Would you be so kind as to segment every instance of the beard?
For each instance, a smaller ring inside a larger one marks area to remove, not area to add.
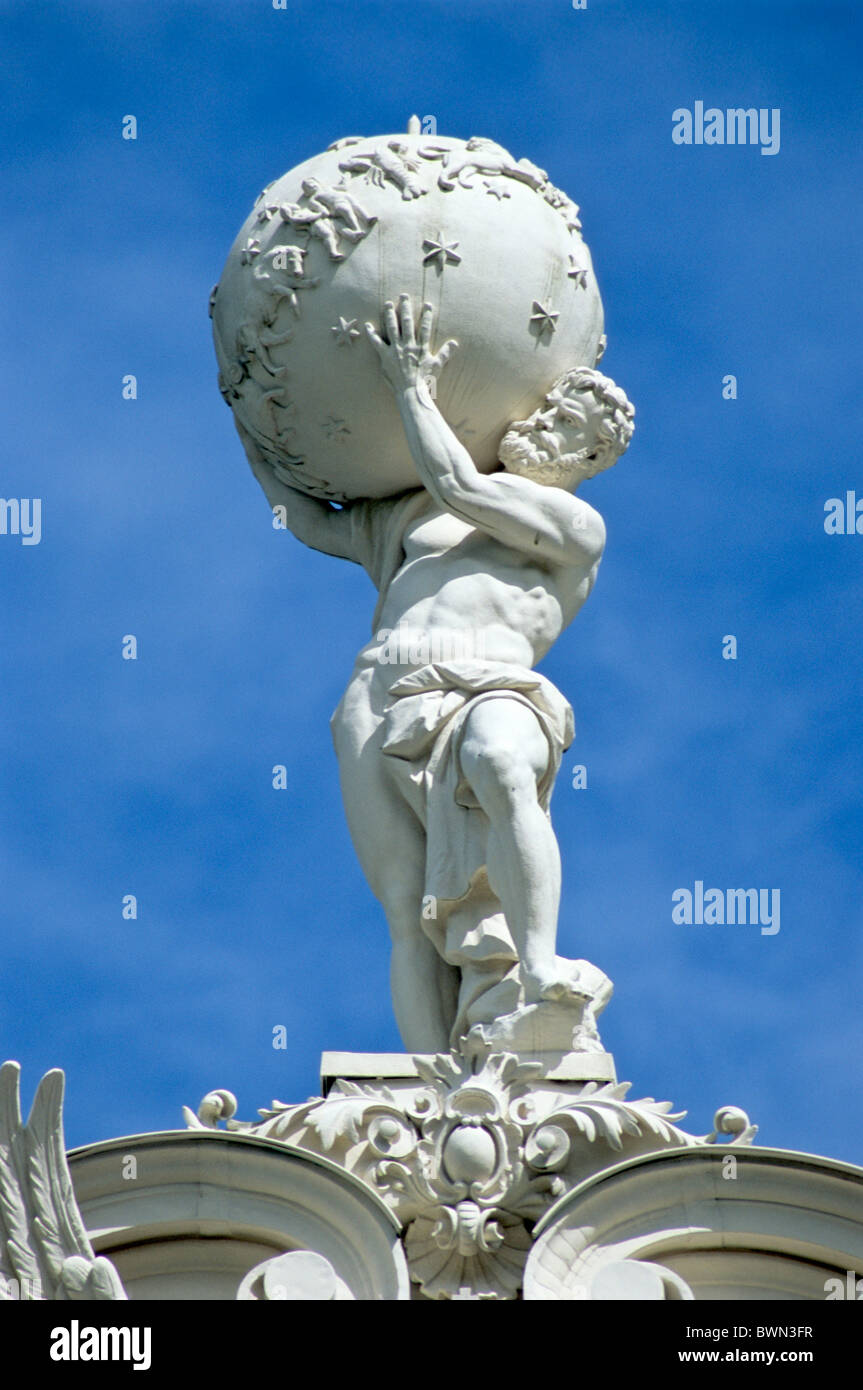
[[[586,462],[589,450],[585,448],[575,453],[563,454],[553,453],[548,449],[539,447],[530,433],[511,428],[505,434],[498,449],[498,458],[506,471],[531,480],[543,486],[554,486],[570,492],[586,477],[592,474]]]

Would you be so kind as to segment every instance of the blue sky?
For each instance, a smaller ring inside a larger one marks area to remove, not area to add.
[[[435,115],[440,134],[489,136],[538,164],[579,203],[605,304],[610,346],[603,365],[637,404],[637,436],[619,466],[584,489],[608,522],[608,548],[593,598],[542,667],[574,703],[578,732],[552,802],[565,867],[560,949],[596,962],[616,981],[602,1036],[636,1093],[672,1099],[702,1134],[720,1103],[746,1106],[766,1143],[861,1162],[863,892],[860,589],[863,537],[824,534],[824,501],[863,488],[859,442],[859,16],[853,4],[622,0],[424,3],[239,0],[227,3],[3,5],[4,282],[2,495],[43,499],[41,543],[0,534],[3,595],[1,1054],[24,1064],[26,1098],[50,1065],[67,1069],[69,1144],[181,1124],[180,1107],[218,1085],[238,1093],[241,1114],[315,1093],[320,1051],[399,1049],[389,998],[386,926],[356,863],[343,818],[327,721],[367,632],[375,596],[361,570],[310,552],[273,527],[218,394],[206,303],[232,240],[262,185],[340,136],[402,130],[411,112]],[[781,150],[673,144],[672,111],[696,102],[781,110]],[[781,931],[675,924],[671,893],[700,879],[708,886],[780,889]],[[138,637],[138,661],[120,659],[125,633]],[[126,113],[138,117],[138,141],[120,139]],[[121,378],[138,376],[138,400],[122,400]],[[588,789],[571,788],[573,764],[588,766]],[[272,790],[275,763],[288,766],[289,789]],[[125,893],[139,897],[138,920],[121,917]],[[722,660],[724,635],[738,637],[738,660]],[[722,400],[725,374],[737,375],[738,399]],[[271,1047],[276,1024],[287,1028],[287,1050]]]

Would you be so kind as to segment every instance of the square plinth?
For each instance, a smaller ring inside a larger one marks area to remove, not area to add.
[[[357,1082],[382,1081],[410,1081],[419,1078],[414,1055],[399,1053],[362,1053],[329,1051],[323,1053],[321,1059],[322,1094],[326,1095],[337,1079]],[[524,1060],[540,1061],[544,1068],[540,1079],[545,1082],[616,1082],[616,1074],[613,1056],[605,1052],[572,1052],[561,1057],[560,1053],[536,1054]],[[433,1061],[430,1055],[423,1060]]]

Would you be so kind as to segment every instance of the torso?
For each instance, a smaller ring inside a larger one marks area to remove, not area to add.
[[[377,666],[388,688],[399,676],[430,662],[468,657],[532,667],[543,657],[589,596],[597,566],[555,566],[508,547],[442,509],[430,499],[427,509],[407,526],[403,539],[404,562],[389,586],[379,620],[377,633],[358,656],[357,667]]]

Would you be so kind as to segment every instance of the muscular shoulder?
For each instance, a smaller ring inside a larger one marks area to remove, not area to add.
[[[605,546],[606,530],[602,517],[590,504],[561,488],[539,484],[529,479],[513,474],[502,472],[491,475],[485,480],[508,508],[520,516],[527,526],[538,517],[558,530],[563,546],[569,541],[595,563],[600,559]]]

